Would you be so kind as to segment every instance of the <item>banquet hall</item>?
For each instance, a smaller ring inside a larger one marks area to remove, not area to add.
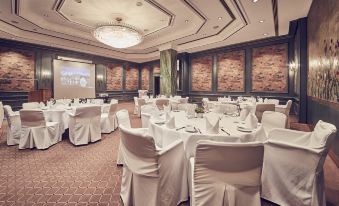
[[[0,5],[0,206],[73,205],[144,206],[339,206],[339,113],[339,93],[338,40],[339,0],[33,0],[1,0]]]

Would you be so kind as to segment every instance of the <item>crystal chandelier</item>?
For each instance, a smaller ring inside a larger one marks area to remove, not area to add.
[[[136,29],[129,25],[120,22],[123,20],[121,18],[117,18],[116,20],[117,22],[105,25],[102,25],[96,28],[93,33],[94,37],[99,41],[105,44],[115,48],[125,48],[133,46],[138,44],[141,42],[143,38],[141,33]]]

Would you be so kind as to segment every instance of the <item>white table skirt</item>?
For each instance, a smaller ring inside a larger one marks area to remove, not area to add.
[[[156,144],[160,147],[164,147],[176,140],[179,139],[183,140],[185,146],[190,136],[200,134],[198,135],[215,136],[224,136],[227,138],[228,135],[220,130],[218,134],[207,134],[205,124],[205,118],[199,118],[187,119],[185,112],[182,111],[178,112],[171,112],[175,117],[176,128],[174,129],[168,129],[165,125],[161,125],[155,124],[155,120],[151,118],[149,128],[149,132],[155,139]],[[262,142],[266,140],[266,135],[262,126],[260,124],[257,129],[256,129],[251,132],[242,132],[237,130],[237,126],[242,123],[238,121],[238,117],[223,117],[220,123],[220,128],[222,127],[232,136],[239,137],[239,142],[247,142],[258,141]],[[188,125],[192,125],[200,129],[201,133],[192,133],[186,132],[184,128],[177,131],[177,129]]]

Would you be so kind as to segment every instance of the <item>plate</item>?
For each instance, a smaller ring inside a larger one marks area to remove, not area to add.
[[[241,126],[237,126],[237,130],[243,132],[251,132],[255,129],[246,128]]]

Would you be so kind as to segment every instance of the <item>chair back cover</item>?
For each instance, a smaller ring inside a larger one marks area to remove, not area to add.
[[[264,101],[264,103],[274,104],[275,105],[279,105],[279,100],[277,99],[267,99],[267,97]]]
[[[188,103],[188,97],[184,98],[177,99],[179,100],[179,103],[183,104]]]
[[[100,118],[101,112],[101,107],[99,106],[80,106],[75,109],[75,114],[74,114],[77,120],[77,121],[81,121],[81,119],[87,119],[96,118]]]
[[[123,154],[125,163],[127,166],[133,173],[146,176],[157,177],[158,175],[158,165],[157,160],[158,156],[156,150],[154,140],[152,137],[142,133],[139,131],[134,131],[129,128],[127,128],[122,125],[119,126],[121,133],[122,150]]]
[[[39,127],[46,126],[46,123],[42,110],[35,110],[24,109],[20,110],[20,115],[21,123],[22,127]]]
[[[266,133],[267,135],[272,129],[277,128],[285,128],[287,119],[286,115],[282,113],[278,112],[268,111],[263,112],[263,113],[261,122]]]
[[[165,105],[169,105],[169,101],[170,100],[166,99],[159,98],[158,100],[157,98],[155,102],[157,107],[161,110],[163,110],[163,106]]]
[[[275,104],[269,104],[263,103],[265,104],[257,104],[256,107],[255,114],[257,117],[259,122],[261,122],[262,117],[263,113],[263,112],[268,111],[275,111]]]
[[[4,116],[5,116],[7,120],[8,125],[9,129],[13,123],[14,125],[13,119],[11,118],[14,114],[14,112],[12,110],[11,106],[7,105],[5,105],[3,106],[4,112]]]
[[[118,103],[111,103],[110,105],[109,112],[109,116],[114,116],[116,112],[118,107]]]
[[[117,119],[118,123],[118,125],[122,125],[127,128],[131,128],[131,122],[130,124],[129,114],[127,110],[123,109],[124,110],[119,110],[116,114]]]
[[[40,106],[38,102],[29,102],[27,103],[23,103],[22,107],[24,108],[22,109],[36,109],[40,108]]]
[[[112,105],[114,103],[118,103],[118,100],[116,99],[111,99],[110,102]]]
[[[193,205],[260,205],[260,194],[261,174],[263,159],[264,148],[262,143],[257,142],[245,143],[234,143],[216,142],[208,140],[199,140],[196,150],[193,179]]]
[[[286,110],[284,111],[286,111],[285,115],[288,116],[289,116],[290,110],[293,102],[291,101],[293,100],[288,100],[286,104]]]
[[[4,118],[4,110],[2,102],[0,102],[0,127],[1,129]]]
[[[159,115],[160,111],[159,110],[156,106],[150,105],[145,105],[141,106],[141,113],[145,113],[149,114],[153,116],[155,116]]]
[[[316,125],[312,133],[311,132],[310,142],[310,146],[315,149],[322,148],[327,148],[328,151],[329,147],[329,146],[332,142],[333,141],[337,130],[335,126],[329,123],[319,120]]]

